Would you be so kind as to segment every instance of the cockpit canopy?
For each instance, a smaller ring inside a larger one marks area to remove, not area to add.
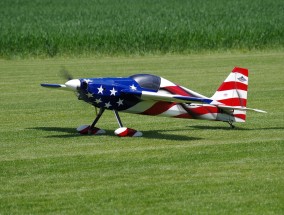
[[[134,79],[140,86],[142,88],[153,91],[157,92],[159,90],[161,81],[161,78],[157,76],[148,74],[138,74],[128,77]]]

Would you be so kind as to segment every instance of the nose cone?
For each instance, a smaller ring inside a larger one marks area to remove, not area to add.
[[[79,88],[80,88],[81,83],[79,79],[73,79],[71,80],[70,80],[65,83],[66,87],[67,87],[75,91],[76,90]]]

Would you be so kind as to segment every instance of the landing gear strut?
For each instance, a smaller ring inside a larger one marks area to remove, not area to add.
[[[120,117],[117,110],[113,110],[118,123],[121,129],[122,126],[123,128],[123,125],[121,121]]]
[[[98,122],[105,110],[105,108],[101,107],[95,119],[91,125],[83,125],[77,128],[77,131],[81,134],[92,134],[96,135],[98,134],[102,134],[106,133],[105,130],[95,127],[96,123]],[[114,131],[115,135],[119,136],[120,137],[137,137],[142,136],[142,134],[141,132],[130,128],[124,127],[123,126],[123,125],[117,110],[113,110],[114,113],[118,123],[119,124],[119,128]]]
[[[231,129],[234,129],[236,127],[234,126],[232,121],[228,121],[229,126],[230,124]]]
[[[83,125],[77,128],[77,130],[80,134],[84,135],[89,134],[89,135],[94,134],[92,135],[104,134],[106,133],[105,130],[95,127],[96,124],[102,115],[105,110],[105,108],[100,108],[99,112],[96,117],[92,124],[90,125],[92,126],[88,125]]]
[[[105,108],[100,108],[99,112],[96,117],[92,124],[89,128],[88,134],[92,134],[92,132],[94,129],[96,124],[104,112],[105,110]]]
[[[129,128],[125,127],[123,127],[123,125],[121,121],[120,117],[117,110],[113,110],[120,128],[119,128],[114,131],[115,135],[119,136],[120,137],[139,137],[143,135],[142,132]]]

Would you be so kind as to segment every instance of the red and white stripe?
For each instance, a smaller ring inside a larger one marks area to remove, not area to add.
[[[120,137],[141,137],[143,135],[142,132],[138,131],[137,130],[125,127],[121,127],[117,129],[116,129],[114,133],[116,133],[114,134]]]
[[[247,101],[248,79],[248,70],[243,68],[235,67],[228,77],[226,79],[211,98],[212,99],[228,106],[235,106],[246,107]]]
[[[211,105],[188,105],[182,106],[181,104],[175,103],[160,102],[156,102],[151,108],[145,110],[141,110],[140,114],[146,115],[170,117],[180,118],[193,119],[210,120],[225,121],[240,122],[244,122],[245,120],[245,116],[243,113],[244,111],[235,110],[232,114],[225,113],[218,108],[217,106]]]
[[[161,78],[160,91],[165,91],[171,94],[175,94],[185,96],[194,96],[191,94],[187,91],[181,87],[163,78]]]
[[[235,67],[226,79],[211,98],[219,103],[229,106],[236,107],[245,107],[247,106],[247,102],[248,80],[248,69],[243,68]],[[234,121],[240,122],[244,122],[246,118],[246,111],[234,111],[233,115],[234,115],[235,119]]]
[[[90,129],[90,125],[83,125],[79,127],[78,126],[77,130],[80,134],[85,135],[89,134],[90,135],[95,135],[104,134],[106,133],[105,130],[95,127],[91,130]]]
[[[163,116],[181,118],[213,120],[223,121],[244,122],[246,117],[246,111],[240,110],[231,110],[231,115],[228,111],[224,112],[217,105],[222,105],[234,107],[246,107],[247,100],[248,78],[248,70],[246,69],[236,67],[233,70],[218,89],[211,99],[214,99],[212,105],[202,104],[204,105],[197,105],[180,104],[175,102],[171,102],[150,100],[141,101],[136,105],[124,111],[146,115]],[[160,88],[158,93],[196,97],[208,98],[204,96],[186,88],[177,85],[163,78],[161,78]]]

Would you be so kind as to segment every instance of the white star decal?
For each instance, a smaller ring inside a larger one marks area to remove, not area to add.
[[[137,89],[134,85],[133,83],[130,87],[132,91],[133,90],[137,90]]]
[[[111,94],[109,95],[114,95],[114,97],[117,91],[113,88],[114,89],[110,90]]]
[[[119,99],[118,102],[115,102],[119,105],[117,106],[123,105],[123,101],[125,100]]]
[[[108,108],[113,105],[110,104],[110,102],[106,103],[105,102],[105,107]]]
[[[101,94],[99,93],[103,94],[103,90],[104,90],[101,84],[100,88],[96,88],[98,89],[98,94]]]
[[[102,102],[101,99],[101,98],[97,99],[94,101],[98,104]]]
[[[88,79],[84,79],[84,81],[88,84],[90,82],[92,82],[92,80]]]
[[[94,96],[89,92],[86,94],[88,98],[90,98]]]

